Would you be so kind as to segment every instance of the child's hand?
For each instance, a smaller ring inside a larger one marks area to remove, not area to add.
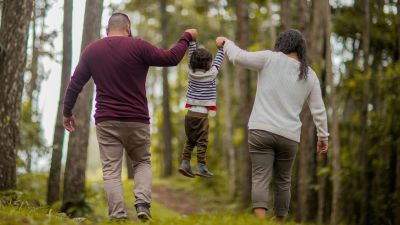
[[[227,38],[223,37],[217,37],[216,40],[216,44],[217,48],[223,48],[225,41]]]
[[[198,34],[198,33],[197,29],[191,28],[193,29],[188,29],[184,32],[186,32],[190,33],[192,37],[192,41],[196,41]]]

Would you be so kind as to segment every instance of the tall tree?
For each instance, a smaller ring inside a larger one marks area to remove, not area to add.
[[[310,215],[309,213],[312,207],[310,204],[311,186],[313,178],[311,172],[314,166],[313,155],[315,139],[314,137],[315,133],[314,125],[313,125],[311,112],[306,104],[303,108],[301,116],[302,125],[301,136],[301,142],[299,146],[298,156],[297,173],[297,202],[296,221],[304,221],[309,219]],[[307,6],[307,0],[299,0],[299,27],[301,32],[306,35],[307,43],[314,42],[310,34],[312,29],[306,24],[310,24],[310,18],[308,15],[310,12],[309,8]],[[310,51],[315,45],[310,45]],[[310,53],[309,58],[313,60]],[[314,13],[314,9],[312,12],[310,13]],[[312,23],[316,23],[313,20]]]
[[[230,179],[230,184],[232,192],[232,197],[236,197],[237,193],[237,186],[236,163],[236,156],[233,144],[232,143],[233,139],[231,115],[232,106],[231,93],[231,82],[230,67],[225,59],[224,66],[225,69],[222,77],[223,81],[224,91],[224,115],[225,123],[223,139],[223,143],[224,149],[227,154],[228,168],[228,172]],[[229,72],[228,70],[229,67]]]
[[[340,147],[339,124],[339,120],[337,111],[338,105],[338,98],[336,88],[334,81],[334,76],[332,68],[332,49],[330,40],[332,31],[331,18],[331,10],[330,6],[329,1],[324,1],[325,29],[325,61],[326,73],[328,84],[330,88],[329,102],[331,111],[330,130],[331,135],[332,147],[330,152],[332,164],[332,199],[330,220],[330,224],[334,225],[339,224],[341,218],[339,201],[340,202],[341,185],[340,174],[341,170],[340,159]]]
[[[170,100],[170,90],[168,78],[168,68],[164,67],[162,69],[162,79],[163,95],[162,99],[163,115],[162,124],[164,147],[164,161],[163,163],[164,167],[163,172],[163,176],[166,177],[171,176],[173,171],[172,162],[173,159],[172,154],[172,127],[171,123]],[[167,37],[168,27],[168,20],[166,8],[167,2],[166,0],[160,0],[159,5],[160,3],[160,13],[161,13],[160,17],[161,33],[162,38],[161,43],[162,48],[166,49],[168,46]]]
[[[47,203],[50,205],[55,202],[59,200],[60,196],[60,184],[61,170],[62,150],[64,142],[64,130],[62,122],[63,116],[63,99],[67,86],[68,82],[70,78],[72,55],[72,20],[73,0],[64,0],[63,33],[63,52],[62,69],[61,76],[59,97],[57,114],[55,127],[53,139],[51,164],[48,181]]]
[[[281,2],[280,19],[281,25],[280,23],[280,28],[281,32],[286,30],[290,28],[291,24],[291,0],[282,0]]]
[[[240,185],[240,196],[241,202],[244,207],[248,206],[250,200],[251,192],[251,169],[249,152],[248,147],[248,132],[247,125],[250,114],[250,111],[252,107],[251,102],[250,77],[250,71],[239,67],[237,70],[239,82],[240,94],[239,98],[240,122],[240,127],[243,133],[243,142],[240,151],[240,172],[241,170],[240,178],[241,176]],[[239,42],[239,46],[243,49],[247,49],[249,45],[249,17],[248,0],[236,0],[237,28],[237,37]]]
[[[362,172],[360,181],[360,187],[362,191],[362,199],[361,203],[362,207],[361,214],[361,224],[369,224],[368,217],[369,219],[369,198],[368,163],[368,149],[369,145],[368,140],[368,124],[367,126],[368,118],[369,89],[369,73],[370,65],[369,67],[370,33],[370,12],[369,8],[370,0],[363,0],[363,10],[364,14],[363,21],[362,41],[363,61],[363,71],[364,75],[363,88],[363,92],[361,105],[360,128],[361,137],[361,142],[359,148],[360,156],[360,160],[362,168]]]
[[[75,122],[75,131],[70,134],[68,146],[67,160],[64,177],[64,185],[63,204],[79,200],[84,192],[86,163],[87,157],[87,151],[90,127],[90,120],[94,88],[94,85],[91,79],[86,85],[79,96],[74,110]],[[103,8],[103,0],[87,0],[86,2],[81,49],[82,52],[88,44],[95,41],[100,38],[101,19]]]
[[[395,198],[396,204],[394,205],[398,206],[395,209],[394,214],[395,216],[394,221],[394,225],[400,225],[400,137],[399,135],[397,139],[396,166],[396,200]],[[400,0],[397,0],[397,38],[398,38],[397,42],[398,61],[399,64],[400,60]]]
[[[2,3],[2,8],[0,34],[0,45],[1,49],[0,64],[0,141],[0,190],[6,190],[15,188],[16,184],[16,146],[18,142],[19,131],[18,130],[18,125],[20,113],[21,99],[23,88],[23,74],[26,62],[26,52],[29,23],[31,19],[34,1],[32,0],[4,0]]]

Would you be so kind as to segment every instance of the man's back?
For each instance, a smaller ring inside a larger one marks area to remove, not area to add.
[[[67,91],[64,106],[64,115],[72,115],[71,110],[78,94],[86,82],[92,77],[96,85],[96,107],[95,116],[96,124],[103,121],[109,120],[128,121],[149,123],[149,117],[145,86],[147,73],[150,66],[173,66],[177,65],[184,55],[191,37],[189,33],[185,33],[174,47],[168,51],[161,49],[155,47],[146,41],[122,36],[107,37],[97,41],[88,46],[82,54],[80,61],[71,79],[70,86]]]

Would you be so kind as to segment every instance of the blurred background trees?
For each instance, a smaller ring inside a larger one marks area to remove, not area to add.
[[[400,224],[400,0],[352,0],[221,0],[178,0],[125,0],[122,8],[131,18],[133,35],[145,39],[163,48],[168,48],[174,44],[185,29],[193,26],[199,30],[199,44],[216,54],[215,36],[224,35],[250,51],[272,49],[277,35],[285,29],[294,28],[302,31],[307,39],[310,65],[319,76],[329,118],[330,142],[330,153],[326,158],[315,154],[316,133],[308,107],[304,108],[301,116],[303,124],[301,142],[293,175],[291,215],[299,222],[308,221],[335,224],[343,223],[356,224]],[[83,129],[70,136],[68,142],[62,142],[65,133],[58,126],[52,147],[46,146],[42,133],[41,112],[37,104],[41,83],[50,73],[40,59],[60,54],[50,47],[56,33],[44,28],[46,13],[55,1],[36,0],[34,9],[31,1],[23,0],[19,6],[15,1],[4,1],[0,3],[3,10],[0,33],[1,54],[0,101],[1,129],[0,190],[15,188],[15,166],[19,174],[32,172],[32,162],[49,153],[47,149],[51,149],[55,162],[50,165],[55,174],[61,174],[60,166],[63,146],[68,150],[64,181],[64,198],[74,188],[74,196],[84,196],[85,170],[88,162],[88,172],[99,173],[91,164],[98,158],[92,123],[89,119],[93,89],[81,94],[79,103],[76,107]],[[250,185],[248,152],[247,147],[247,122],[255,96],[257,77],[256,73],[234,67],[226,59],[218,78],[218,111],[216,117],[210,117],[210,130],[208,160],[211,170],[216,173],[216,179],[184,181],[204,189],[212,190],[216,197],[237,209],[249,208]],[[185,110],[184,106],[187,84],[187,56],[179,66],[166,69],[152,68],[149,73],[147,87],[151,116],[152,154],[154,173],[159,177],[175,179],[185,137],[183,125]],[[93,12],[93,17],[85,18],[82,47],[99,37],[101,14],[103,1],[87,0],[87,14]],[[26,11],[25,24],[20,16],[17,21],[8,14],[9,7],[24,7],[24,2],[33,9]],[[61,98],[67,81],[71,62],[63,62],[62,82],[60,94]],[[23,27],[20,38],[9,39],[9,23]],[[68,41],[72,27],[67,28],[72,16],[64,16],[64,41]],[[10,56],[9,42],[14,43],[21,55],[12,55],[19,63],[12,63]],[[49,179],[49,190],[61,181],[56,175]],[[71,15],[72,0],[65,0],[65,13]],[[71,57],[68,43],[64,43],[64,61]],[[4,70],[6,63],[10,63],[12,71]],[[55,203],[60,198],[54,197],[49,203]],[[20,67],[26,57],[26,68]],[[18,81],[25,80],[25,87]],[[55,187],[55,193],[61,192]]]

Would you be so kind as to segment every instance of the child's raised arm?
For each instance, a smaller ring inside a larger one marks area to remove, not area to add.
[[[215,66],[217,69],[218,71],[221,67],[221,65],[224,58],[224,53],[223,49],[219,48],[215,57],[213,61],[213,65],[211,66]]]
[[[193,53],[197,48],[197,42],[193,41],[192,40],[189,44],[188,51],[189,63],[190,61],[190,59]]]

